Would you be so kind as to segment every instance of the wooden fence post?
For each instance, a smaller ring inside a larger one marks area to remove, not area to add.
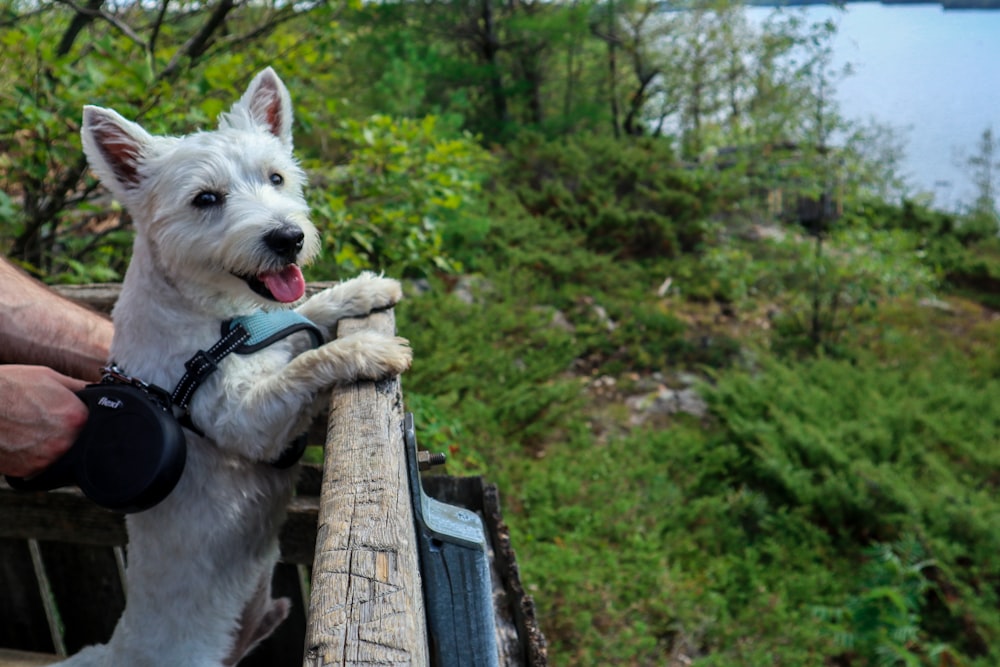
[[[428,665],[427,636],[413,510],[410,500],[403,435],[403,407],[399,378],[378,382],[365,382],[334,389],[331,401],[305,649],[304,666],[347,665]],[[338,336],[369,328],[393,335],[396,324],[391,310],[359,320],[344,320],[339,324]]]

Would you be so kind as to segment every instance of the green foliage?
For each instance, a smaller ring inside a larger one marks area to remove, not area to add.
[[[858,365],[826,359],[788,366],[769,364],[764,373],[723,377],[708,399],[728,441],[740,450],[741,475],[747,484],[766,495],[774,506],[806,511],[811,521],[827,530],[842,548],[868,541],[895,542],[907,526],[921,525],[927,550],[935,561],[935,582],[952,590],[975,590],[980,577],[992,578],[1000,567],[996,554],[1000,507],[992,498],[992,472],[999,462],[995,453],[977,444],[992,441],[999,419],[990,397],[995,379],[981,377],[977,368],[956,366],[954,358],[924,359],[910,365],[885,366],[868,357]],[[945,600],[937,596],[927,616],[933,617],[938,637],[975,655],[1000,631],[991,608],[992,594]]]
[[[534,275],[523,267],[479,281],[471,304],[450,295],[435,281],[433,291],[400,305],[400,330],[413,338],[417,361],[405,382],[429,441],[452,453],[457,470],[483,473],[500,485],[522,571],[539,605],[554,664],[667,664],[673,659],[698,665],[817,664],[841,659],[846,664],[996,664],[996,596],[979,584],[1000,575],[1000,506],[993,498],[997,453],[981,444],[995,441],[1000,420],[991,398],[997,390],[994,357],[967,359],[937,342],[936,355],[899,353],[922,340],[897,331],[897,346],[849,361],[821,358],[800,362],[767,362],[750,372],[721,370],[703,390],[713,411],[709,422],[674,420],[668,428],[603,432],[579,382],[565,374],[575,359],[585,358],[597,338],[616,336],[589,319],[588,304],[576,304],[571,285],[533,282]],[[591,292],[640,348],[655,350],[659,337],[684,335],[673,320],[632,292]],[[574,328],[571,332],[553,324],[546,303],[561,303]]]
[[[364,121],[344,121],[332,139],[338,143],[342,159],[334,167],[314,166],[313,213],[332,259],[326,272],[336,276],[342,268],[349,276],[361,269],[375,268],[403,276],[425,275],[435,271],[453,272],[460,267],[443,253],[443,229],[460,227],[471,212],[489,163],[489,157],[467,134],[448,139],[438,128],[435,117],[427,117],[420,121],[394,120],[386,116],[375,116]]]
[[[945,284],[993,307],[1000,305],[996,297],[1000,281],[1000,247],[994,222],[980,215],[951,213],[933,210],[912,200],[904,200],[900,205],[874,200],[866,200],[855,209],[854,217],[872,228],[904,231],[914,239],[921,263],[942,279]]]
[[[816,616],[831,624],[839,645],[859,658],[861,664],[885,667],[932,665],[941,664],[944,657],[953,655],[947,647],[940,645],[926,648],[920,629],[921,613],[926,595],[933,585],[924,572],[934,563],[924,559],[924,548],[914,536],[909,535],[892,544],[876,543],[864,551],[867,560],[861,572],[858,592],[850,596],[841,607],[818,607],[813,610]]]
[[[2,34],[6,62],[17,63],[18,71],[6,70],[0,91],[0,188],[6,193],[0,213],[0,233],[11,242],[4,250],[12,253],[26,269],[61,280],[116,279],[124,268],[123,255],[130,241],[119,233],[119,225],[108,221],[101,211],[85,203],[90,186],[80,183],[85,168],[78,139],[67,128],[77,128],[83,105],[101,97],[112,83],[99,74],[99,65],[82,71],[70,55],[56,53],[57,37],[65,26],[60,22],[19,26]],[[122,68],[122,85],[148,85],[149,79],[141,63]],[[95,43],[93,61],[100,61],[114,46],[110,39]],[[93,252],[110,261],[103,269],[87,270],[84,265],[93,263]]]
[[[746,243],[731,242],[709,248],[701,264],[713,276],[715,296],[742,306],[761,299],[771,300],[775,312],[776,342],[781,349],[834,350],[843,334],[874,315],[878,304],[899,296],[926,294],[935,284],[935,275],[923,262],[918,237],[900,230],[878,230],[848,217],[830,233],[817,237],[800,235],[793,230],[782,233],[776,238]]]
[[[913,299],[938,284],[995,305],[1000,288],[1000,242],[986,217],[940,213],[899,195],[894,136],[844,124],[828,101],[838,77],[827,60],[832,25],[807,26],[795,12],[782,11],[756,33],[729,1],[664,16],[649,2],[496,5],[481,4],[238,5],[200,52],[185,50],[207,15],[198,5],[169,3],[160,23],[151,6],[105,5],[113,20],[90,20],[64,54],[59,44],[77,14],[71,5],[3,5],[24,14],[0,34],[0,231],[27,267],[53,280],[90,281],[117,278],[125,266],[130,223],[84,173],[76,134],[83,103],[110,105],[159,133],[210,127],[259,67],[273,63],[293,91],[297,146],[315,185],[307,191],[328,252],[312,278],[345,277],[364,267],[415,278],[397,311],[400,332],[412,341],[416,361],[403,380],[423,446],[449,453],[449,473],[486,475],[500,486],[525,582],[538,603],[555,664],[829,665],[999,664],[1000,505],[996,503],[999,358],[993,313],[957,299],[932,312]],[[628,401],[682,369],[704,371],[710,414],[702,420],[668,415],[643,425]],[[767,201],[813,199],[826,192],[843,202],[846,214],[832,229],[801,230]],[[842,150],[830,150],[827,140],[836,129],[849,138]],[[744,240],[751,226],[774,232],[772,240]]]
[[[713,183],[703,171],[686,169],[678,164],[668,144],[661,141],[618,142],[608,138],[586,137],[548,142],[527,138],[511,146],[505,161],[504,179],[528,215],[561,225],[565,230],[580,235],[580,240],[588,250],[623,259],[676,256],[697,247],[704,237],[704,222],[711,211]]]
[[[399,307],[400,319],[407,323],[407,334],[417,357],[425,354],[406,376],[417,393],[433,396],[433,404],[440,413],[451,412],[460,423],[479,423],[488,433],[479,433],[478,449],[489,466],[502,454],[501,443],[512,441],[518,446],[530,449],[539,446],[551,429],[573,411],[576,404],[576,382],[557,379],[571,364],[577,348],[567,333],[549,325],[546,315],[510,295],[527,289],[531,277],[521,272],[506,277],[503,284],[483,283],[472,290],[477,302],[470,304],[445,292],[442,283],[434,280],[431,293],[404,301]],[[447,356],[432,352],[448,349]],[[439,421],[440,417],[429,417],[428,421]]]

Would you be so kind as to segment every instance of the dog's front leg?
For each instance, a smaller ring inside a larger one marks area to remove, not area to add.
[[[326,341],[331,338],[335,330],[336,323],[341,319],[366,315],[374,311],[389,308],[402,300],[402,288],[397,280],[383,277],[371,272],[363,272],[358,276],[315,294],[295,310],[312,321],[323,329]]]
[[[405,339],[369,331],[362,331],[331,341],[318,348],[305,351],[274,372],[255,376],[251,382],[242,382],[223,389],[224,394],[232,397],[238,409],[212,414],[212,408],[218,404],[211,391],[196,397],[191,409],[195,424],[206,424],[206,434],[223,447],[227,443],[237,443],[241,455],[263,461],[276,459],[290,440],[298,435],[314,412],[314,398],[334,386],[348,384],[361,380],[380,380],[397,375],[409,368],[413,353]]]

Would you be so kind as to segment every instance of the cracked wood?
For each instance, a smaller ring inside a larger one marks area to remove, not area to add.
[[[327,437],[304,664],[308,667],[331,665],[428,665],[426,631],[413,511],[410,502],[402,428],[403,405],[399,379],[377,382],[363,382],[333,390]],[[369,328],[392,335],[396,326],[391,310],[360,320],[343,320],[338,327],[338,336]]]

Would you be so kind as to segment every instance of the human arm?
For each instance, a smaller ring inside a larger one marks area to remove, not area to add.
[[[94,381],[100,378],[100,368],[107,362],[113,327],[108,318],[62,298],[0,258],[0,474],[28,476],[39,472],[57,459],[72,444],[89,416],[86,406],[74,393],[85,385],[84,379]]]
[[[113,330],[111,319],[61,297],[0,258],[0,363],[30,364],[49,367],[69,376],[95,381],[100,378],[100,368],[106,364]]]

